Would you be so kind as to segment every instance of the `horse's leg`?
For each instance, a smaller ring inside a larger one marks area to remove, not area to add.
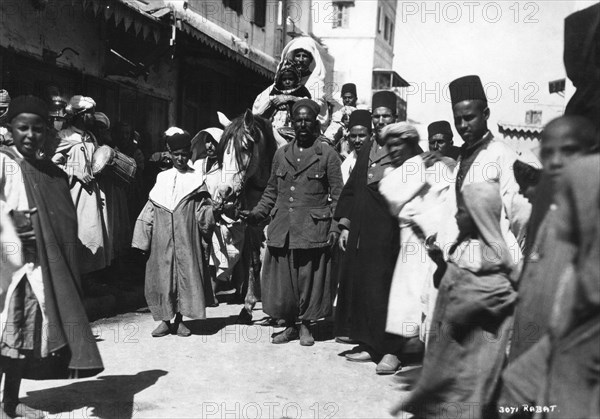
[[[252,312],[260,296],[260,270],[261,266],[260,245],[261,230],[257,231],[257,227],[249,227],[246,231],[245,243],[243,255],[243,262],[244,274],[247,275],[246,292],[244,303],[244,307],[238,317],[239,323],[247,323],[251,322],[252,316]]]

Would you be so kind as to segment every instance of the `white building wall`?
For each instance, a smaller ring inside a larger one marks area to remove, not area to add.
[[[391,69],[393,60],[393,47],[384,40],[384,15],[388,16],[395,26],[396,10],[396,0],[355,0],[354,5],[349,8],[348,15],[348,26],[344,28],[339,27],[333,28],[334,15],[335,7],[330,0],[313,0],[312,11],[313,20],[312,25],[314,34],[322,40],[335,60],[334,74],[333,78],[334,86],[339,96],[339,91],[344,83],[352,82],[356,84],[359,103],[369,106],[371,101],[372,72],[374,68],[384,68]],[[381,8],[380,23],[380,32],[378,32],[378,8]]]

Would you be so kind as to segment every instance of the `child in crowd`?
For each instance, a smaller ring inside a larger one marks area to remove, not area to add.
[[[66,174],[48,159],[39,159],[39,152],[44,145],[48,123],[48,107],[42,100],[33,96],[19,96],[11,102],[6,118],[15,145],[0,147],[0,212],[9,214],[21,243],[22,265],[11,275],[11,281],[6,291],[6,301],[0,317],[0,377],[5,376],[2,410],[11,417],[43,418],[44,414],[19,402],[20,383],[22,379],[42,379],[81,378],[95,375],[103,370],[102,362],[88,322],[82,300],[77,253],[73,246],[77,241],[77,214],[71,198]]]
[[[186,131],[173,126],[165,132],[167,147],[173,162],[173,167],[158,174],[156,183],[150,192],[148,201],[137,219],[134,232],[132,246],[150,254],[146,267],[145,296],[154,320],[161,322],[152,333],[152,337],[162,337],[171,333],[171,319],[174,319],[173,332],[182,337],[190,336],[191,332],[182,320],[183,315],[196,320],[206,318],[206,307],[214,305],[214,298],[203,249],[202,238],[209,241],[214,230],[216,211],[213,207],[211,198],[205,183],[205,176],[191,165],[191,137]]]
[[[290,62],[286,62],[281,69],[276,75],[275,82],[270,94],[270,100],[271,104],[261,116],[270,119],[274,128],[291,127],[291,107],[298,99],[305,98],[311,99],[311,95],[307,88],[300,83],[301,79],[301,74],[297,66]]]

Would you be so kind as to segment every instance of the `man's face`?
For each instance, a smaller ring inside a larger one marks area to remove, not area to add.
[[[354,150],[358,153],[365,142],[371,136],[370,130],[366,127],[358,125],[354,125],[349,131],[348,139],[351,146]]]
[[[303,71],[305,71],[309,69],[309,67],[313,60],[312,55],[307,51],[300,49],[301,50],[297,50],[294,54],[294,60],[299,66]]]
[[[186,171],[188,166],[188,162],[191,157],[191,153],[190,149],[180,149],[171,151],[170,155],[174,166],[178,171],[182,172]]]
[[[215,141],[209,138],[206,142],[206,150],[207,156],[209,159],[213,159],[217,157],[217,145]]]
[[[302,106],[296,110],[293,116],[294,132],[299,143],[310,143],[316,139],[318,127],[317,124],[316,115],[307,107]]]
[[[411,143],[407,140],[409,139],[409,135],[405,133],[400,135],[396,134],[386,136],[386,146],[390,155],[391,160],[394,167],[398,167],[409,157],[409,153],[412,147]]]
[[[438,151],[442,154],[446,156],[450,147],[453,143],[452,139],[451,139],[443,134],[436,134],[430,138],[428,142],[430,151]]]
[[[35,158],[37,150],[43,146],[44,140],[44,133],[46,125],[44,119],[39,115],[27,113],[23,113],[16,116],[10,123],[13,140],[18,151],[26,158]]]
[[[542,164],[544,172],[548,174],[555,180],[561,175],[565,167],[570,163],[585,154],[585,151],[581,144],[574,135],[573,130],[568,124],[557,124],[544,131],[542,138],[540,154]]]
[[[63,117],[51,117],[50,119],[55,130],[59,131],[62,130],[65,122],[65,118]]]
[[[0,106],[0,117],[4,116],[6,114],[8,110],[8,106]]]
[[[390,124],[395,122],[396,118],[393,111],[386,107],[379,107],[372,111],[374,112],[372,114],[373,125],[376,132],[379,137],[382,128]]]
[[[454,123],[456,129],[466,144],[471,144],[482,138],[487,131],[487,123],[490,113],[489,109],[482,101],[474,100],[466,100],[453,105]]]
[[[83,115],[83,119],[85,128],[90,130],[94,128],[95,123],[95,119],[93,113],[94,112],[85,112]]]
[[[351,106],[355,107],[356,106],[357,98],[354,94],[350,92],[347,92],[342,95],[343,106]]]

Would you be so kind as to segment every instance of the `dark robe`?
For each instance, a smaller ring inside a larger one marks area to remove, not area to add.
[[[45,304],[45,310],[48,320],[47,340],[49,343],[48,352],[56,355],[38,359],[29,359],[23,378],[29,379],[43,379],[80,378],[93,376],[103,371],[104,367],[83,305],[77,257],[79,245],[77,229],[77,214],[71,197],[66,174],[50,161],[21,159],[8,150],[7,154],[21,165],[29,206],[38,210],[32,217],[37,247],[37,259],[42,269]]]
[[[381,354],[397,353],[402,349],[403,338],[385,332],[389,297],[392,278],[399,251],[399,226],[396,217],[392,216],[387,202],[378,190],[379,182],[368,183],[369,162],[371,149],[375,140],[371,138],[362,148],[354,168],[342,191],[334,216],[336,220],[347,219],[351,222],[347,249],[342,257],[339,275],[339,285],[336,312],[336,335],[349,337],[365,344]]]
[[[165,204],[170,197],[166,197],[164,202],[158,200],[170,191],[171,186],[166,178],[177,169],[171,169],[161,173],[146,205],[138,217],[134,232],[132,247],[151,252],[146,265],[145,288],[145,296],[154,320],[168,321],[178,313],[193,319],[202,319],[206,317],[205,308],[214,304],[214,298],[210,279],[203,254],[202,234],[209,239],[214,227],[211,205],[206,205],[211,198],[201,179],[196,183],[192,182],[187,194],[170,210]],[[160,193],[154,193],[157,188],[162,188]]]

